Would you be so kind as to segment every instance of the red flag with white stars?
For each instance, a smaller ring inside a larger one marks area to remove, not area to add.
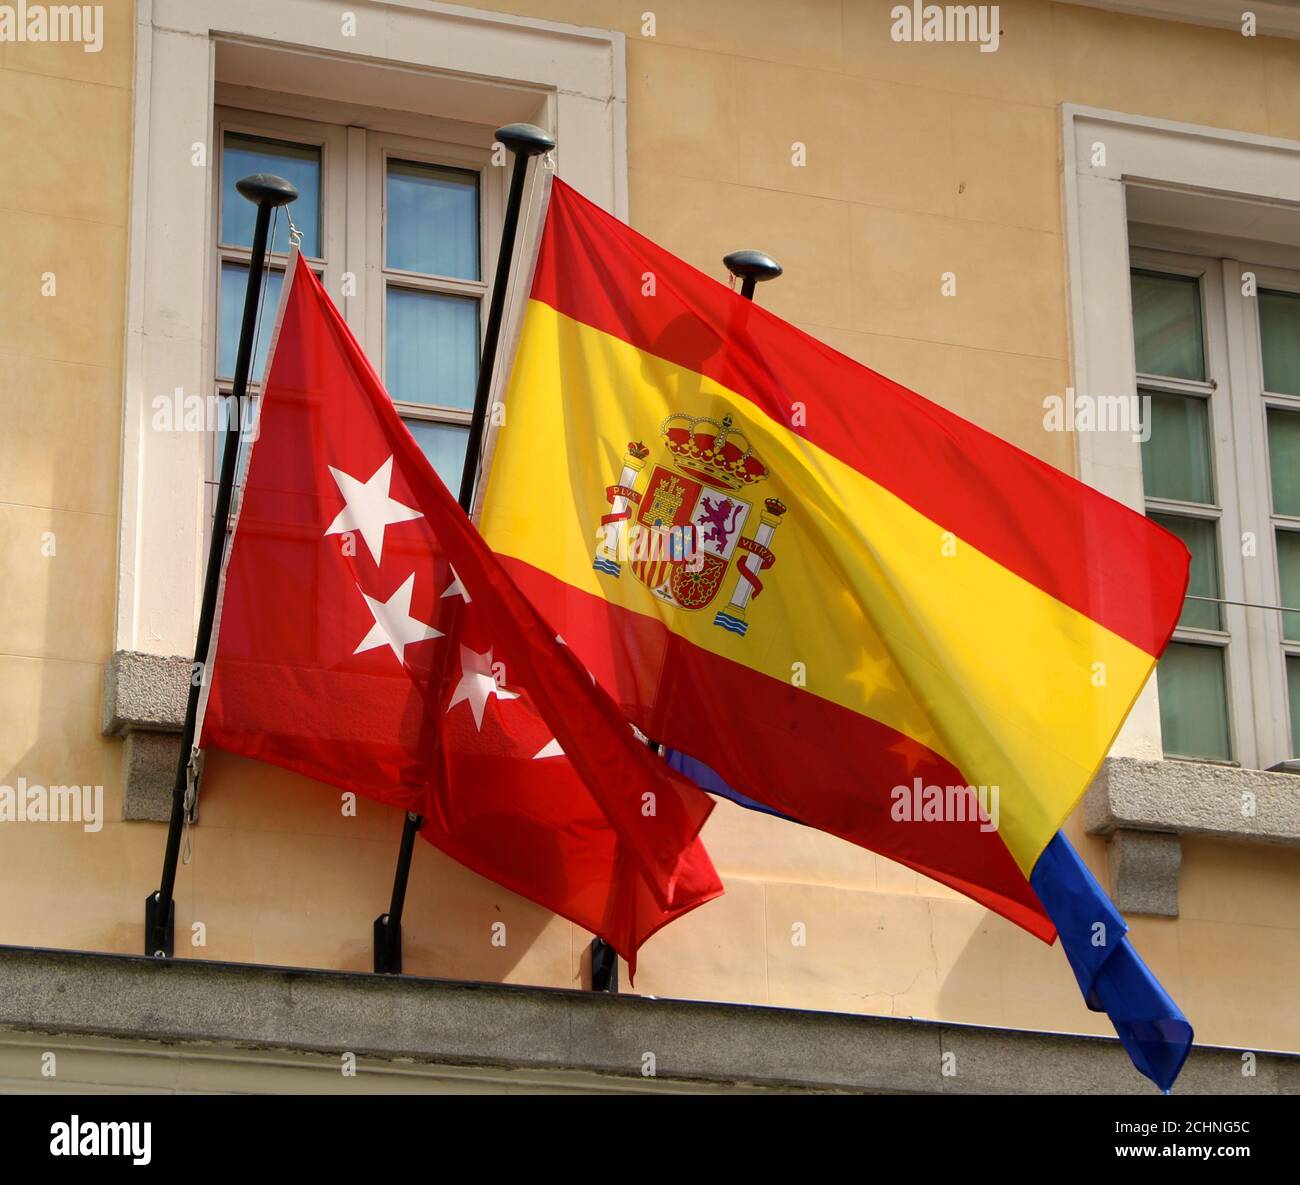
[[[374,370],[310,268],[295,265],[268,373],[226,571],[201,744],[262,760],[424,816],[423,836],[469,868],[604,937],[634,967],[637,948],[659,927],[723,891],[698,834],[713,803],[646,748],[616,707],[513,583],[437,475],[396,413]]]

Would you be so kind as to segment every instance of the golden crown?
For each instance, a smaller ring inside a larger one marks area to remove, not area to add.
[[[667,417],[661,428],[661,435],[679,471],[712,487],[736,490],[765,479],[769,473],[767,466],[755,455],[746,436],[734,428],[731,415],[725,415],[720,422],[710,417],[691,417],[681,412]]]

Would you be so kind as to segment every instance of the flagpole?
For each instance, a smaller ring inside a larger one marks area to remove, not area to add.
[[[727,254],[722,261],[731,275],[741,280],[740,296],[753,302],[757,283],[774,279],[782,275],[783,269],[771,256],[759,251],[746,249]],[[591,942],[591,991],[616,993],[618,989],[618,957],[612,946],[597,936]],[[657,754],[662,747],[658,741],[647,739],[647,746]]]
[[[268,245],[268,231],[273,210],[296,200],[299,191],[288,180],[261,172],[236,181],[236,190],[257,208],[232,392],[227,407],[233,406],[233,413],[228,415],[190,683],[174,785],[163,867],[158,890],[147,897],[145,909],[145,955],[160,958],[174,957],[174,886],[186,809],[186,801],[200,693],[209,676],[206,667],[215,612],[237,462],[243,402],[246,397],[254,345],[258,307]]]
[[[529,158],[554,150],[556,140],[536,125],[517,123],[498,128],[495,138],[515,156],[485,333],[458,499],[466,514],[470,512],[477,478],[489,396],[493,378],[508,281],[512,264]]]
[[[529,159],[553,150],[557,141],[541,128],[524,122],[499,127],[495,138],[513,154],[514,160],[482,350],[458,498],[461,509],[470,514],[478,473],[489,398],[493,379],[507,290],[522,206]],[[374,972],[396,974],[401,972],[401,922],[415,840],[422,824],[422,816],[409,811],[404,822],[389,911],[374,920]]]
[[[770,256],[760,251],[747,249],[733,252],[725,256],[723,261],[729,272],[741,281],[740,295],[745,299],[753,301],[757,283],[778,278],[783,272],[782,266]]]

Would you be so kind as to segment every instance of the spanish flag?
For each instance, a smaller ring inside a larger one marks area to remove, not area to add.
[[[1055,930],[1029,880],[1037,861],[1093,777],[1174,629],[1186,589],[1189,557],[1181,541],[1137,513],[821,343],[664,251],[557,180],[552,184],[534,277],[482,508],[481,530],[523,590],[644,733],[708,766],[738,792],[783,814],[859,844],[953,887],[1050,942]]]

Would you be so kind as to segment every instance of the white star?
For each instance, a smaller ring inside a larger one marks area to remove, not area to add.
[[[502,689],[498,684],[492,672],[492,648],[482,655],[461,644],[460,649],[462,676],[448,705],[447,712],[463,701],[469,702],[477,729],[480,729],[486,701],[491,695],[500,699],[517,699],[519,694]]]
[[[356,654],[385,645],[390,647],[400,663],[404,665],[404,650],[407,645],[443,636],[441,632],[409,615],[415,574],[411,573],[402,585],[384,602],[372,598],[360,590],[376,622],[354,652]]]
[[[557,739],[553,738],[540,750],[534,755],[533,760],[565,756],[564,751]]]
[[[453,581],[441,595],[441,599],[451,596],[461,596],[467,604],[471,602],[471,598],[464,586],[455,568],[449,565],[453,577]]]
[[[325,532],[326,536],[351,531],[360,532],[376,563],[380,564],[385,526],[422,517],[422,512],[403,505],[389,497],[393,460],[391,455],[365,483],[331,466],[327,466],[346,503]]]

